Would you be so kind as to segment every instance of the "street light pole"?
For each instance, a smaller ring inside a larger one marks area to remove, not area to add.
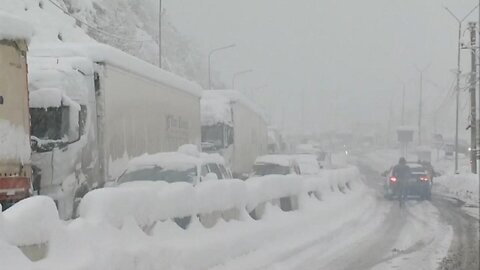
[[[460,20],[451,10],[446,7],[445,8],[450,15],[457,21],[458,25],[458,34],[457,57],[457,61],[456,84],[456,88],[455,86],[456,94],[456,120],[455,129],[456,127],[455,134],[455,164],[454,173],[458,175],[458,144],[459,122],[459,105],[460,83],[460,76],[461,72],[460,67],[461,56],[460,58],[461,48],[461,34],[462,24],[465,19],[473,13],[478,6],[477,5],[465,16]]]
[[[209,52],[208,59],[208,89],[212,90],[211,81],[211,57],[214,53],[219,51],[224,50],[235,47],[236,45],[234,44],[232,44],[230,45],[217,48],[214,49]]]
[[[429,68],[430,64],[429,65],[422,69],[417,68],[420,74],[420,83],[419,102],[419,106],[418,125],[418,142],[420,146],[422,143],[422,120],[423,100],[423,75],[425,71]]]
[[[403,83],[402,99],[402,103],[401,120],[401,125],[404,126],[405,124],[405,117],[404,119],[405,111],[405,92],[406,90],[405,83]]]
[[[159,67],[162,68],[162,0],[159,0],[159,25],[158,32],[159,39],[158,43],[159,59]]]
[[[232,81],[232,89],[235,89],[235,83],[238,76],[253,72],[253,70],[252,69],[248,69],[246,70],[240,71],[233,74]]]

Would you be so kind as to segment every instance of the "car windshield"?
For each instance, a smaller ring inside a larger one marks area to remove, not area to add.
[[[253,168],[253,172],[255,176],[275,175],[286,175],[290,173],[289,167],[276,164],[266,163],[262,163],[264,164],[255,164]]]
[[[185,170],[170,170],[164,169],[158,166],[153,167],[144,168],[124,173],[118,180],[119,184],[128,182],[141,181],[165,181],[171,183],[178,182],[182,182],[193,183],[196,176],[196,169],[192,168]]]

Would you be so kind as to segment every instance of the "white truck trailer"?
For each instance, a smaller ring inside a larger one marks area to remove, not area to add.
[[[206,152],[216,152],[220,153],[231,167],[234,177],[239,178],[245,178],[251,171],[256,158],[259,156],[267,154],[268,150],[268,128],[266,118],[257,105],[252,102],[239,92],[232,90],[209,90],[203,92],[201,103],[202,129],[202,150]]]
[[[27,44],[32,32],[31,26],[17,19],[0,12],[0,204],[5,208],[18,201],[32,195],[29,129],[30,131],[30,123],[28,105],[27,66],[26,58]]]
[[[201,134],[200,117],[200,102],[201,90],[199,86],[106,45],[93,44],[89,45],[68,44],[60,46],[35,47],[29,60],[30,70],[30,110],[32,121],[32,156],[35,178],[38,183],[38,192],[53,197],[57,203],[61,216],[65,218],[74,215],[77,203],[90,189],[102,187],[106,182],[115,180],[125,169],[130,159],[147,153],[152,154],[159,152],[174,151],[182,144],[195,144],[200,147]]]

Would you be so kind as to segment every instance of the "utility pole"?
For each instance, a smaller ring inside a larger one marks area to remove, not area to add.
[[[419,107],[418,126],[418,144],[421,145],[422,145],[422,116],[423,98],[423,71],[424,70],[420,71],[420,83],[419,102]]]
[[[419,94],[419,99],[418,118],[418,145],[422,145],[422,121],[423,101],[423,75],[425,71],[429,68],[430,64],[421,69],[420,70],[417,66],[417,69],[420,74]]]
[[[162,68],[162,0],[159,0],[159,22],[158,33],[159,39],[158,44],[159,62],[159,67]]]
[[[301,117],[302,133],[305,134],[306,134],[305,129],[305,88],[303,88],[302,91],[302,97],[301,106],[302,108],[301,115],[302,113]]]
[[[456,83],[456,88],[455,86],[456,94],[456,113],[455,136],[455,162],[454,173],[458,175],[458,144],[459,122],[459,102],[460,86],[461,62],[460,64],[461,59],[460,55],[461,51],[461,35],[462,25],[463,21],[473,13],[478,7],[478,4],[466,15],[461,19],[460,19],[449,9],[445,7],[448,13],[457,21],[458,25],[458,31],[457,60]]]
[[[401,125],[404,126],[405,124],[405,116],[404,118],[405,112],[405,94],[406,90],[405,83],[403,83],[402,99],[402,103],[401,120]]]
[[[389,106],[389,114],[387,124],[387,143],[389,144],[393,143],[391,141],[392,128],[393,116],[393,106],[394,94],[392,94],[392,95]]]
[[[471,149],[470,153],[471,163],[471,173],[477,173],[476,155],[477,151],[476,136],[477,129],[476,113],[476,84],[477,78],[476,57],[476,33],[476,22],[470,22],[469,25],[470,36],[471,58],[471,63],[470,86],[470,116],[471,124],[470,122],[471,140]]]

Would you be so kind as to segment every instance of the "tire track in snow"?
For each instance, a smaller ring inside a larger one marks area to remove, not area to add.
[[[320,244],[324,252],[328,251],[329,245],[324,243],[330,243],[334,241],[349,228],[355,227],[369,222],[373,225],[372,231],[381,223],[382,211],[375,206],[374,196],[368,191],[355,194],[345,202],[341,202],[336,211],[330,211],[331,215],[320,214],[318,220],[310,219],[315,222],[311,224],[298,224],[303,227],[295,228],[291,228],[291,233],[283,237],[276,239],[261,246],[250,252],[234,258],[223,264],[212,269],[296,269],[298,268],[288,266],[293,264],[290,260],[296,261],[298,257],[302,256],[311,249],[318,250]],[[338,213],[348,212],[350,209],[354,213],[346,216],[338,215]],[[331,220],[323,220],[328,216],[332,216]],[[351,202],[356,202],[353,206]],[[376,222],[370,222],[376,219]]]

